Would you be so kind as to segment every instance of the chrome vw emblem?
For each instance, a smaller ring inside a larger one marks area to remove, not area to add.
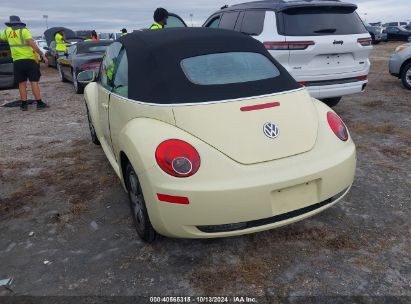
[[[272,139],[278,137],[279,133],[279,129],[274,123],[268,122],[264,124],[263,129],[264,134],[268,137]]]

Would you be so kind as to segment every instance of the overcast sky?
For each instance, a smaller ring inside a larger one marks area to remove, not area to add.
[[[75,30],[86,29],[95,29],[99,31],[118,31],[122,28],[137,29],[150,26],[152,22],[152,16],[155,8],[161,6],[179,15],[191,26],[191,20],[190,16],[192,12],[194,25],[201,25],[209,15],[225,4],[232,4],[246,2],[242,0],[161,0],[155,1],[151,0],[74,0],[15,0],[11,1],[2,1],[0,13],[0,30],[3,23],[7,20],[9,15],[19,15],[33,34],[37,35],[44,32],[46,25],[42,15],[48,15],[48,26],[65,26]],[[355,3],[359,6],[358,12],[362,18],[369,22],[387,21],[401,21],[411,20],[411,0],[348,0],[348,2]]]

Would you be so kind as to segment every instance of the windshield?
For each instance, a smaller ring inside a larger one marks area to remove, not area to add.
[[[109,39],[113,39],[114,34],[106,33],[100,33],[100,39],[109,40]]]
[[[37,41],[38,46],[41,48],[47,47],[47,42],[45,41]]]
[[[282,34],[290,36],[310,36],[333,35],[340,35],[361,34],[367,32],[360,18],[355,12],[353,7],[325,6],[327,7],[302,7],[289,9],[282,13],[281,16],[284,22],[279,22],[280,30]]]
[[[231,52],[225,53],[211,54],[193,57],[182,60],[181,65],[184,72],[189,80],[194,83],[200,85],[215,85],[239,83],[261,80],[278,77],[280,73],[276,66],[266,57],[260,53],[242,52]]]

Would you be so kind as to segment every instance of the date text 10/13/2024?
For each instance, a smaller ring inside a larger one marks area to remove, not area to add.
[[[257,303],[257,299],[252,297],[235,296],[233,297],[209,297],[205,296],[193,297],[175,297],[173,296],[169,297],[150,297],[150,303]]]

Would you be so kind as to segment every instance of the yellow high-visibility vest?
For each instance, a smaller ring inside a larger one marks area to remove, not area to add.
[[[165,28],[163,26],[163,25],[160,24],[156,22],[150,27],[150,30],[157,30]]]
[[[56,46],[56,51],[62,52],[66,52],[67,50],[66,43],[64,41],[63,36],[59,33],[58,32],[55,36]]]
[[[27,28],[12,29],[11,27],[7,27],[1,34],[0,39],[7,41],[10,47],[12,57],[14,61],[24,59],[30,59],[35,60],[34,52],[32,48],[29,44],[27,40],[32,38],[31,34]]]

